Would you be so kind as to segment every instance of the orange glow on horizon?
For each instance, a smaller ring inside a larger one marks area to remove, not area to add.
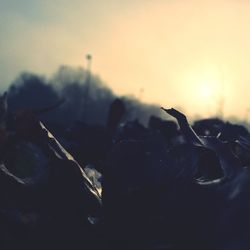
[[[250,2],[235,0],[206,0],[202,1],[194,0],[187,1],[183,0],[169,1],[157,0],[153,1],[141,0],[117,2],[112,0],[107,2],[87,1],[76,0],[73,4],[65,0],[61,0],[59,5],[52,1],[46,0],[42,1],[42,6],[36,6],[32,9],[33,2],[29,2],[30,11],[14,1],[20,8],[20,13],[8,8],[3,14],[5,33],[5,38],[0,47],[1,55],[0,60],[2,81],[11,81],[19,72],[23,70],[41,74],[52,74],[62,64],[77,66],[85,66],[83,55],[89,53],[93,55],[92,72],[98,74],[117,94],[131,94],[137,97],[143,96],[145,102],[171,107],[183,107],[186,113],[191,116],[198,115],[202,116],[215,115],[218,108],[218,100],[222,95],[225,101],[224,110],[225,117],[234,116],[243,117],[248,107],[248,94],[250,90],[250,36],[248,30],[250,30]],[[139,93],[143,87],[143,95]]]

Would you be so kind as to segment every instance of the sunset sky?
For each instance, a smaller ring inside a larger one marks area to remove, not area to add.
[[[0,0],[0,82],[2,90],[23,71],[28,71],[49,76],[56,71],[60,64],[86,67],[85,55],[90,52],[93,56],[92,72],[101,77],[106,84],[119,94],[130,94],[140,98],[145,102],[153,103],[168,107],[181,107],[190,116],[197,115],[204,117],[215,115],[218,111],[219,101],[224,100],[224,117],[235,116],[244,119],[250,107],[250,1],[244,0],[130,0],[123,1],[113,0],[9,0]]]

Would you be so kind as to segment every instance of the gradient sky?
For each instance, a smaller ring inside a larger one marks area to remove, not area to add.
[[[199,115],[203,117],[217,114],[220,99],[224,100],[224,116],[237,116],[243,120],[250,105],[249,101],[250,81],[250,1],[244,0],[154,0],[104,0],[0,0],[0,83],[3,89],[22,71],[30,71],[36,73],[49,75],[56,71],[59,65],[86,66],[85,55],[90,52],[93,56],[92,72],[98,74],[117,94],[131,94],[145,101],[168,107],[173,106],[178,107],[182,106],[184,111],[191,115]]]

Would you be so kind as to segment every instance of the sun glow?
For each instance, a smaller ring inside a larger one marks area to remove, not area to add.
[[[213,88],[212,88],[211,84],[207,83],[204,83],[200,85],[198,91],[198,93],[203,100],[206,99],[204,100],[208,100],[214,97],[215,93]]]
[[[213,115],[217,112],[218,108],[218,104],[223,91],[223,78],[221,72],[218,68],[214,67],[207,67],[200,68],[202,67],[197,67],[194,69],[190,69],[183,75],[182,84],[186,88],[183,88],[183,95],[191,106],[189,109],[198,110],[196,111],[205,115]]]
[[[216,98],[218,89],[217,90],[217,85],[213,82],[208,82],[204,81],[206,82],[200,82],[202,83],[198,84],[196,92],[195,90],[197,96],[204,101],[207,102],[213,101]]]

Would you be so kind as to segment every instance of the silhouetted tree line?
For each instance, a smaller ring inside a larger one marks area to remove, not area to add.
[[[50,78],[46,78],[46,77],[30,73],[22,73],[10,86],[8,92],[9,104],[10,110],[14,111],[18,109],[37,109],[46,107],[53,105],[63,99],[64,103],[59,107],[50,112],[46,113],[40,117],[51,129],[62,127],[68,127],[76,121],[81,121],[90,124],[97,124],[101,125],[106,124],[110,104],[115,100],[116,96],[109,87],[108,88],[98,76],[92,75],[90,79],[88,79],[88,72],[81,68],[72,68],[67,66],[63,66]],[[127,109],[125,120],[130,120],[139,119],[140,122],[146,124],[150,115],[155,114],[160,116],[161,115],[158,107],[151,105],[146,105],[141,103],[132,97],[122,97]]]

